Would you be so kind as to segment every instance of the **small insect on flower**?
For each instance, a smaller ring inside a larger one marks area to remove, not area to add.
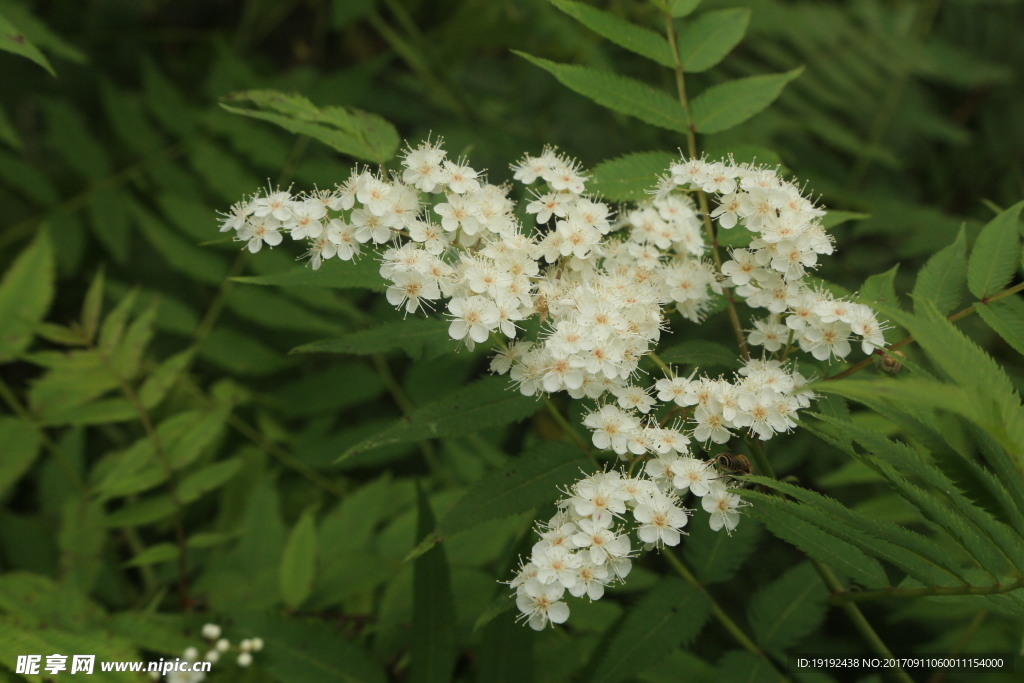
[[[733,477],[738,476],[746,476],[752,474],[752,466],[748,458],[742,454],[728,453],[720,453],[714,457],[713,461],[717,469],[722,473]]]

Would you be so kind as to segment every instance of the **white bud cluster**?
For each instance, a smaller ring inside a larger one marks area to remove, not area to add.
[[[228,639],[221,637],[223,631],[219,625],[212,623],[207,623],[201,628],[201,636],[208,641],[210,646],[202,660],[212,663],[218,662],[224,654],[232,650],[233,646]],[[264,644],[261,638],[243,639],[237,648],[236,664],[243,668],[251,666],[253,659],[251,652],[257,652],[263,649]],[[206,679],[206,673],[199,671],[192,671],[190,666],[188,671],[175,670],[169,671],[164,677],[167,683],[199,683]],[[182,658],[185,662],[192,663],[199,661],[199,650],[195,647],[188,647],[183,653]],[[160,672],[152,671],[149,676],[154,680],[158,680],[162,677]]]
[[[689,492],[702,499],[702,506],[710,515],[710,528],[731,531],[737,526],[741,504],[740,496],[729,491],[726,481],[708,462],[671,449],[646,463],[644,476],[633,477],[614,470],[595,474],[578,481],[558,504],[560,511],[538,530],[541,540],[534,544],[529,562],[523,564],[509,585],[515,590],[518,609],[531,627],[539,631],[549,623],[564,623],[569,615],[569,607],[562,600],[566,591],[573,597],[587,596],[592,600],[600,599],[611,582],[624,580],[631,570],[631,557],[635,556],[628,527],[632,526],[643,549],[678,545],[692,510],[683,507],[679,500]]]

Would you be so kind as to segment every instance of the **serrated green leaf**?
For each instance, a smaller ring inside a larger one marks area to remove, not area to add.
[[[985,322],[1005,341],[1019,353],[1024,354],[1024,302],[1016,298],[1009,297],[988,303],[978,303],[974,305],[974,309]]]
[[[609,12],[571,0],[548,0],[557,8],[572,17],[591,30],[626,49],[667,67],[674,67],[674,61],[669,44],[663,36],[649,29],[638,26]]]
[[[581,471],[590,472],[594,467],[584,459],[582,451],[568,443],[551,441],[539,443],[501,469],[492,471],[477,480],[445,516],[437,528],[406,557],[406,562],[416,557],[442,541],[486,521],[527,511],[553,501],[564,487],[579,479]]]
[[[717,669],[715,673],[715,680],[722,681],[730,681],[738,683],[778,683],[780,676],[767,657],[760,657],[750,652],[743,650],[734,650],[729,652],[719,660]]]
[[[873,431],[847,422],[825,418],[836,428],[842,430],[858,442],[875,458],[883,458],[888,465],[877,467],[886,476],[894,490],[921,510],[922,514],[949,533],[981,566],[994,575],[1000,575],[1007,560],[1016,566],[1024,566],[1024,547],[1021,536],[1015,536],[1009,527],[997,521],[987,512],[973,503],[938,467],[923,460],[918,452],[904,444],[887,439]],[[923,481],[932,491],[927,492],[894,475],[889,465],[899,469],[904,476],[914,476]]]
[[[269,90],[252,90],[233,93],[222,98],[221,106],[230,112],[271,122],[294,133],[307,135],[324,143],[338,151],[366,161],[382,164],[394,157],[399,147],[399,136],[394,126],[381,117],[358,109],[335,106],[319,108],[302,96]]]
[[[40,431],[27,422],[7,416],[0,416],[0,442],[3,446],[0,462],[0,497],[21,478],[33,463],[38,455],[42,444],[42,436]]]
[[[652,125],[683,133],[688,131],[686,112],[678,101],[665,93],[654,89],[645,83],[609,72],[600,71],[581,66],[558,63],[513,50],[514,53],[555,76],[563,85],[607,108],[639,119]]]
[[[775,496],[768,496],[752,491],[741,491],[741,495],[754,501],[756,505],[769,505],[800,518],[853,545],[863,552],[891,563],[925,584],[950,585],[951,580],[966,583],[961,569],[949,555],[948,551],[926,537],[880,518],[867,516],[853,511],[830,498],[803,488],[761,476],[751,475],[747,480],[787,493],[802,503],[798,503]]]
[[[809,556],[824,562],[837,572],[868,588],[881,588],[889,585],[885,572],[877,560],[863,553],[856,547],[832,535],[782,508],[775,507],[769,503],[774,497],[762,497],[755,493],[754,504],[746,513],[763,523],[772,534],[794,546]]]
[[[0,362],[6,361],[27,348],[32,338],[32,330],[42,319],[49,309],[54,293],[55,264],[53,249],[48,230],[44,228],[27,248],[19,254],[0,280],[0,321],[4,321],[0,329]]]
[[[881,304],[899,307],[899,300],[895,290],[895,279],[899,266],[897,265],[884,273],[873,275],[868,278],[861,287],[858,294],[858,302],[872,307]]]
[[[356,288],[370,289],[376,291],[383,291],[387,288],[379,272],[380,265],[374,257],[366,256],[355,261],[341,261],[336,259],[324,262],[319,270],[308,268],[297,268],[283,272],[260,276],[247,276],[232,278],[236,282],[259,285],[269,285],[287,287]]]
[[[750,17],[750,9],[738,8],[705,12],[687,25],[678,38],[677,45],[679,57],[685,72],[692,73],[705,71],[717,64],[740,42],[746,32]]]
[[[669,346],[663,351],[658,353],[661,360],[669,364],[685,364],[705,369],[713,367],[724,367],[730,369],[737,369],[742,366],[738,353],[719,343],[702,340],[690,340]]]
[[[291,353],[335,353],[361,355],[384,353],[400,347],[412,359],[431,359],[452,350],[453,342],[448,332],[449,321],[430,318],[426,319],[414,318],[415,319],[388,323],[352,333],[340,338],[323,340],[304,345],[293,349]]]
[[[817,628],[824,618],[828,608],[827,602],[829,593],[811,563],[805,562],[790,570],[755,594],[748,607],[748,618],[755,641],[767,651],[786,650],[795,645]]]
[[[505,377],[490,377],[478,381],[437,401],[419,407],[382,432],[350,448],[338,458],[338,462],[372,449],[395,444],[449,436],[462,436],[472,432],[499,426],[524,419],[540,409],[540,403],[534,399],[523,396],[510,387]]]
[[[1001,213],[984,226],[977,238],[968,261],[968,287],[972,294],[979,299],[984,299],[998,292],[1009,282],[1018,268],[1020,247],[1019,217],[1024,206],[1023,200]]]
[[[153,545],[147,548],[122,565],[126,567],[146,566],[174,561],[178,558],[179,552],[177,546],[172,543],[165,542]]]
[[[967,263],[966,240],[964,229],[961,227],[956,239],[953,243],[935,253],[919,271],[912,295],[915,300],[922,299],[930,299],[941,313],[947,314],[959,305],[967,288]]]
[[[684,557],[693,569],[699,581],[706,584],[720,583],[729,580],[735,576],[739,569],[755,550],[762,536],[761,528],[758,524],[744,519],[731,535],[711,530],[707,518],[698,512],[691,524],[687,526],[688,536],[683,546]]]
[[[455,635],[456,618],[448,563],[443,547],[435,547],[416,559],[413,578],[413,631],[411,651],[411,660],[410,683],[446,683],[451,680],[457,655]],[[417,540],[423,540],[435,526],[435,520],[427,496],[418,487],[417,492]]]
[[[657,183],[658,176],[664,173],[678,157],[667,152],[653,151],[628,154],[618,158],[604,161],[594,167],[591,178],[587,185],[587,189],[607,200],[621,202],[642,200],[648,197],[647,191],[653,188]]]
[[[297,609],[309,596],[312,590],[317,550],[316,523],[312,509],[307,509],[293,528],[290,534],[281,559],[279,579],[280,594],[286,605],[291,609]]]
[[[56,73],[46,56],[10,21],[0,14],[0,49],[9,52],[22,56],[34,62],[45,69],[52,76],[56,77]]]
[[[800,75],[805,67],[801,67],[788,72],[754,76],[726,82],[709,88],[692,101],[691,110],[696,131],[702,133],[717,133],[738,125],[762,111],[778,98],[786,84]]]
[[[607,647],[595,653],[598,662],[589,680],[595,683],[616,683],[630,679],[640,670],[669,653],[672,648],[686,645],[698,635],[710,613],[711,605],[705,593],[675,578],[668,578],[661,581],[631,608],[616,630]]]

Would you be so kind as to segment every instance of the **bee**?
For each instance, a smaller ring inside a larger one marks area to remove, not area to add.
[[[714,457],[713,462],[718,469],[725,474],[736,476],[743,476],[752,474],[752,466],[748,458],[742,454],[730,453],[720,453]]]

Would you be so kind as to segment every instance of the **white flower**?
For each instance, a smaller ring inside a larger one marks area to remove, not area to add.
[[[702,498],[702,506],[705,511],[710,513],[710,528],[716,532],[724,527],[730,533],[736,528],[740,516],[738,510],[741,505],[741,499],[739,495],[729,492],[723,484],[716,484],[708,494]]]
[[[460,165],[446,160],[444,163],[444,181],[447,185],[450,191],[456,194],[462,194],[471,191],[480,190],[480,184],[477,178],[477,172],[469,166]]]
[[[455,319],[450,323],[449,334],[453,339],[460,340],[467,338],[476,343],[482,343],[486,341],[491,331],[497,326],[499,319],[497,308],[492,301],[482,296],[472,296],[467,298],[453,298],[448,305],[448,309]]]
[[[533,551],[532,562],[537,568],[537,580],[545,584],[557,582],[569,589],[574,587],[577,577],[577,570],[581,563],[581,559],[564,547],[553,546]]]
[[[695,458],[680,458],[674,462],[672,467],[673,485],[682,492],[688,490],[698,497],[707,496],[716,478],[716,474],[706,461]]]
[[[214,641],[220,638],[221,632],[221,628],[219,625],[212,623],[207,623],[202,628],[201,633],[204,638]],[[194,655],[190,658],[186,656],[186,659],[195,659],[197,655]]]
[[[675,546],[679,544],[681,535],[679,530],[687,523],[688,517],[685,510],[675,506],[670,498],[662,493],[655,491],[642,496],[642,501],[634,510],[634,518],[642,524],[637,531],[639,538],[647,544]]]
[[[250,252],[255,253],[260,250],[264,242],[273,247],[279,245],[284,238],[279,231],[280,221],[272,216],[266,215],[262,217],[253,217],[237,231],[237,239],[248,242],[247,247]]]
[[[560,601],[565,589],[561,583],[544,584],[534,577],[525,581],[519,589],[517,597],[517,606],[527,619],[531,628],[538,631],[542,630],[548,623],[564,623],[569,616],[569,608],[565,603]]]
[[[590,560],[597,565],[602,565],[610,558],[623,558],[628,556],[630,552],[630,545],[628,536],[620,535],[593,518],[589,518],[578,521],[581,532],[575,535],[573,540],[580,549],[589,549]]]
[[[398,307],[405,303],[406,313],[415,313],[423,304],[421,300],[432,300],[440,298],[441,294],[436,282],[418,271],[412,270],[408,271],[395,273],[393,277],[393,284],[387,288],[386,295],[388,302]]]

